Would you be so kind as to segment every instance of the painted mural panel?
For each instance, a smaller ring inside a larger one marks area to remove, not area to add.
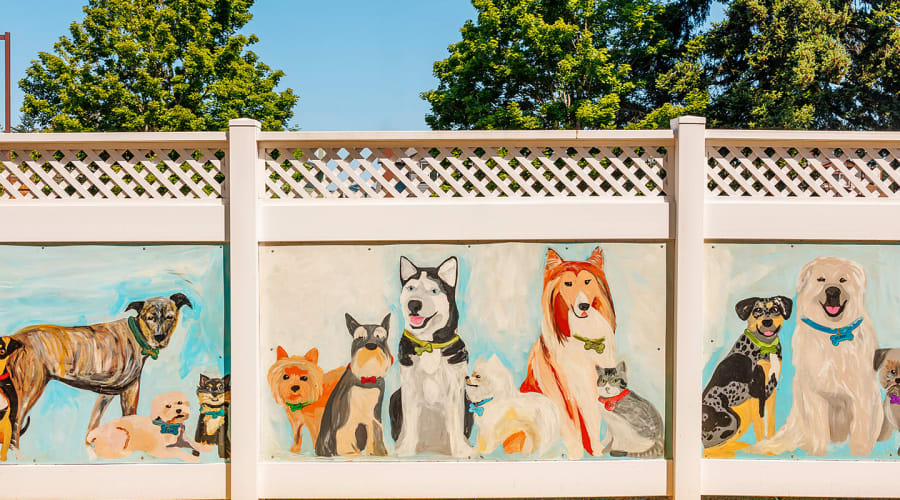
[[[496,244],[426,244],[268,246],[260,248],[261,458],[265,461],[347,459],[572,459],[600,457],[660,458],[665,454],[666,370],[666,247],[660,244],[588,243],[500,243]]]
[[[117,245],[27,246],[4,245],[0,247],[0,384],[0,435],[2,442],[0,460],[10,463],[81,464],[85,463],[216,462],[228,457],[228,408],[230,397],[225,338],[226,327],[223,249],[222,245]]]
[[[706,328],[704,346],[703,436],[704,454],[707,458],[887,459],[896,458],[900,437],[894,431],[900,422],[900,354],[897,302],[900,292],[900,245],[856,244],[715,244],[706,246]]]

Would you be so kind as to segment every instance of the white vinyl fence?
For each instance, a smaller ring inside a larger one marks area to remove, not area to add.
[[[2,243],[188,242],[229,244],[232,399],[232,463],[227,465],[0,465],[0,497],[67,498],[447,497],[614,496],[674,495],[678,499],[698,499],[701,494],[823,496],[896,496],[890,478],[900,465],[888,462],[702,460],[701,431],[704,241],[900,241],[900,133],[855,133],[707,130],[703,117],[673,119],[671,130],[643,131],[356,132],[261,132],[255,120],[232,120],[228,132],[178,133],[0,134],[0,214]],[[267,463],[259,460],[259,361],[258,245],[286,242],[564,241],[656,241],[674,243],[671,265],[673,400],[673,456],[666,460],[616,460],[569,462],[491,462]],[[428,225],[396,223],[409,218],[428,219]]]

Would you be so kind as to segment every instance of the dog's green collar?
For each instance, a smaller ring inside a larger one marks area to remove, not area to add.
[[[436,349],[442,349],[453,344],[459,340],[458,334],[446,342],[438,343],[426,341],[419,339],[406,330],[404,330],[404,337],[405,337],[417,344],[418,345],[414,348],[416,356],[420,356],[425,352],[432,352]]]
[[[601,337],[596,339],[592,339],[588,338],[575,334],[571,336],[584,343],[584,350],[593,350],[600,354],[604,353],[605,347],[605,337]]]
[[[749,329],[745,329],[744,333],[753,344],[760,348],[762,354],[771,354],[777,352],[777,347],[780,343],[780,338],[776,337],[773,343],[767,344],[756,338]]]
[[[305,407],[308,406],[313,403],[313,401],[296,403],[297,404],[293,403],[286,401],[285,400],[285,404],[290,408],[292,412],[297,412],[295,411],[301,410]]]
[[[142,349],[142,354],[150,356],[154,360],[158,359],[159,349],[151,347],[147,342],[139,330],[135,317],[131,316],[128,319],[128,325],[132,334]]]

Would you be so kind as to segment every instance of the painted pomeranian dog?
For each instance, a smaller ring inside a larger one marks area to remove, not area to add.
[[[543,322],[541,334],[529,353],[527,377],[520,387],[521,392],[537,392],[549,397],[556,405],[561,415],[561,434],[570,459],[581,458],[585,450],[592,455],[599,454],[603,448],[599,439],[602,414],[596,400],[596,368],[614,367],[616,363],[616,318],[610,289],[603,269],[604,263],[600,249],[596,247],[586,261],[564,261],[552,248],[547,252],[542,299]]]
[[[434,268],[419,268],[404,256],[400,258],[400,274],[402,290],[400,296],[401,306],[407,326],[399,343],[400,387],[391,397],[389,411],[392,427],[392,436],[397,443],[396,452],[401,457],[423,452],[465,457],[472,453],[467,440],[473,421],[467,410],[464,379],[467,373],[468,351],[457,330],[459,317],[455,296],[458,276],[458,260],[452,256]]]
[[[86,438],[87,449],[91,458],[126,458],[136,451],[141,451],[158,458],[178,458],[185,461],[197,462],[199,458],[192,453],[212,451],[215,447],[198,443],[185,436],[185,423],[190,415],[188,398],[185,394],[174,391],[156,396],[151,402],[151,417],[132,415],[113,420],[91,431]]]
[[[607,426],[607,432],[603,440],[604,446],[603,452],[615,456],[625,456],[639,458],[662,458],[664,451],[664,424],[661,416],[652,404],[628,388],[627,377],[627,368],[623,360],[614,368],[597,368],[599,399]]]
[[[305,424],[312,438],[314,447],[319,433],[320,425],[326,404],[331,393],[345,371],[345,367],[340,367],[325,373],[317,364],[319,351],[314,347],[303,356],[289,356],[282,346],[277,346],[277,358],[269,370],[267,379],[276,403],[284,407],[292,429],[293,441],[291,452],[300,453],[302,443],[302,430]]]
[[[468,406],[468,412],[474,416],[474,421],[479,426],[475,454],[492,453],[501,443],[508,454],[518,452],[528,455],[543,456],[558,439],[560,434],[558,411],[553,403],[543,395],[535,393],[520,393],[516,391],[512,375],[495,354],[487,360],[479,358],[476,362],[472,375],[466,378],[466,395],[471,402]]]
[[[200,408],[200,413],[195,434],[195,440],[200,443],[217,446],[219,458],[230,458],[230,452],[229,424],[230,418],[230,375],[226,375],[222,378],[214,378],[201,374],[197,392]]]
[[[387,344],[390,320],[390,314],[384,317],[380,325],[360,325],[350,314],[345,314],[347,328],[352,338],[351,349],[351,361],[327,402],[322,419],[322,425],[316,444],[316,455],[321,456],[352,456],[364,453],[370,456],[384,456],[388,453],[383,440],[383,428],[381,418],[386,375],[394,361]]]

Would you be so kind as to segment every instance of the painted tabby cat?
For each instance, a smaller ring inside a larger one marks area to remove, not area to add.
[[[621,360],[615,368],[596,368],[598,375],[599,400],[603,417],[607,424],[607,433],[603,440],[603,452],[615,456],[622,456],[642,458],[662,458],[664,450],[664,426],[661,416],[652,404],[627,388],[627,372],[625,362]]]
[[[220,458],[230,458],[229,419],[230,393],[230,374],[220,378],[211,378],[201,374],[197,392],[200,405],[200,414],[195,435],[195,439],[198,443],[214,445],[218,445],[218,453]]]

